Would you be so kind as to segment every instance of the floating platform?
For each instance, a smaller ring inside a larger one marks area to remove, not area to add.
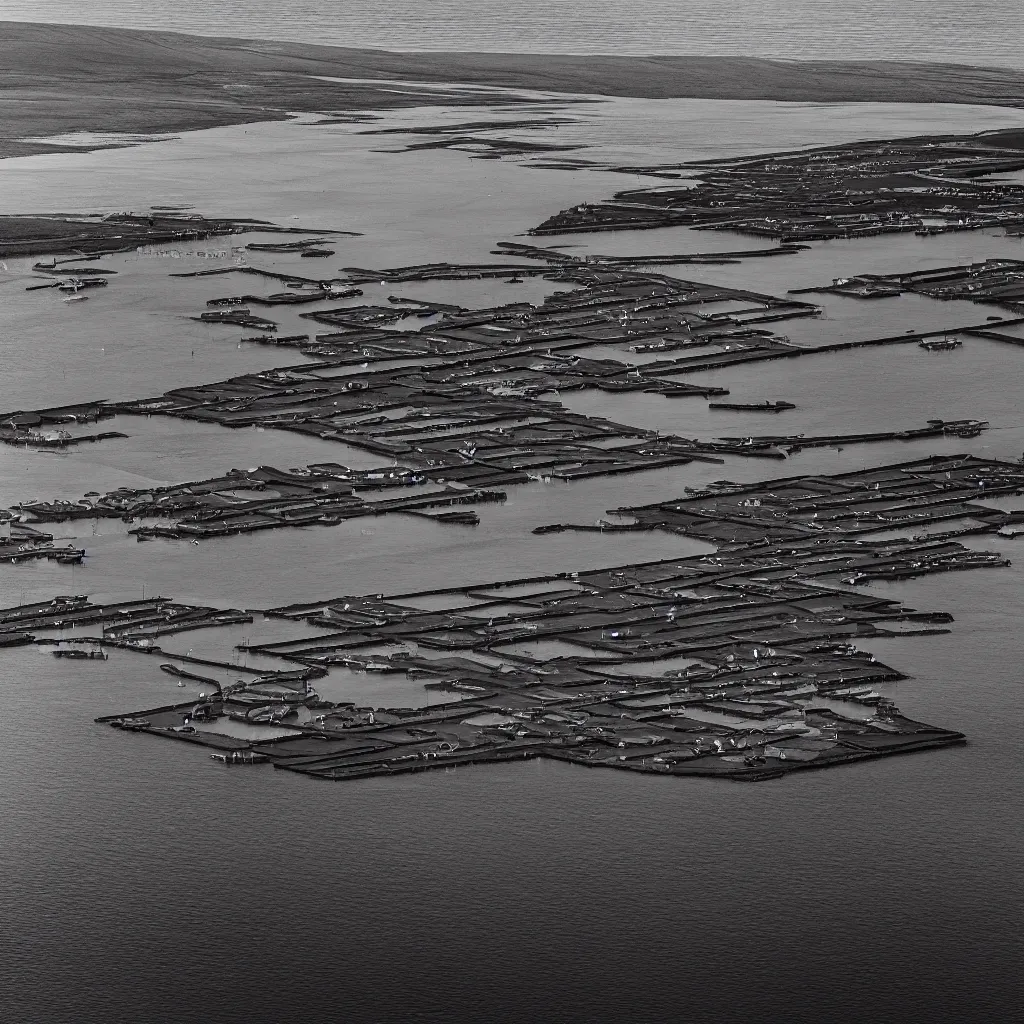
[[[924,236],[954,231],[1015,228],[1024,223],[1024,190],[1014,183],[986,181],[984,175],[1024,169],[1024,153],[1013,130],[963,137],[933,136],[853,143],[797,151],[682,164],[646,171],[684,171],[699,181],[675,187],[665,185],[621,191],[606,201],[580,203],[555,215],[530,231],[534,235],[645,229],[678,226],[747,234],[791,244],[822,240],[858,238],[894,233],[914,233]]]
[[[1024,466],[967,456],[946,456],[827,477],[794,477],[745,486],[723,483],[696,496],[618,512],[635,515],[637,529],[666,529],[718,543],[718,553],[397,595],[347,595],[265,610],[266,616],[307,623],[323,632],[245,646],[246,652],[326,672],[332,667],[414,676],[461,699],[424,708],[373,708],[322,700],[306,676],[294,692],[277,685],[271,698],[260,680],[217,694],[199,709],[191,702],[101,719],[118,727],[264,756],[275,767],[326,780],[347,780],[540,757],[638,772],[761,781],[788,773],[963,743],[962,733],[924,724],[904,715],[877,687],[906,677],[856,647],[857,638],[919,636],[948,631],[948,613],[918,611],[850,585],[872,580],[1006,565],[1000,555],[964,547],[953,538],[992,533],[1024,514],[1000,512],[973,499],[1024,492]],[[232,719],[275,727],[274,736],[244,740],[218,730],[218,722]],[[903,525],[942,527],[939,534],[908,539],[872,538]]]

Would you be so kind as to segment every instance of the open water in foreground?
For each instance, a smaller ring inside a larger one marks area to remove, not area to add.
[[[171,702],[184,693],[148,659],[114,653],[107,663],[59,663],[39,648],[17,648],[0,656],[0,1018],[16,1022],[565,1021],[951,1021],[1009,1018],[1018,999],[1022,900],[1020,615],[1024,577],[1018,565],[873,587],[918,609],[952,611],[952,634],[865,643],[875,655],[915,676],[890,688],[908,715],[968,733],[970,745],[749,785],[645,777],[538,762],[325,786],[267,769],[226,769],[198,750],[93,724],[94,716]],[[1020,351],[977,341],[948,356],[901,348],[793,360],[715,374],[739,396],[794,399],[801,406],[783,424],[794,432],[920,424],[931,415],[989,418],[994,428],[973,441],[807,450],[782,467],[753,460],[560,486],[514,487],[505,506],[485,506],[476,531],[392,518],[186,544],[134,542],[117,522],[98,526],[84,567],[12,566],[0,570],[0,606],[69,592],[122,597],[146,593],[256,608],[319,595],[408,590],[702,551],[700,544],[658,535],[529,535],[535,524],[597,518],[616,504],[661,500],[713,479],[830,471],[954,450],[1016,459],[1024,448]],[[385,154],[358,127],[292,123],[222,129],[124,150],[0,162],[0,212],[122,209],[160,203],[368,232],[339,242],[334,265],[378,266],[438,259],[473,260],[567,204],[609,194],[635,177],[540,170],[451,153]],[[89,302],[66,307],[49,292],[24,292],[30,261],[10,261],[0,275],[1,409],[147,394],[295,359],[236,346],[239,331],[187,321],[225,282],[167,278],[167,271],[206,266],[186,253],[175,259],[127,254],[104,262],[120,274]],[[915,131],[966,131],[1021,122],[1018,112],[858,105],[836,114],[814,106],[692,103],[605,105],[570,131],[637,163],[660,144],[679,159]],[[51,455],[0,448],[0,503],[211,475],[232,467],[366,457],[316,439],[153,419],[124,424],[130,438]],[[994,234],[829,242],[793,258],[676,269],[677,274],[776,292],[850,273],[919,268],[1022,252],[1022,242]],[[983,320],[989,308],[916,299],[866,303],[825,297],[826,318],[786,329],[856,338]],[[694,436],[750,432],[765,425],[749,415],[716,419],[702,401],[577,393],[564,399],[576,409]],[[582,251],[631,253],[746,248],[752,240],[675,230],[572,237]],[[405,294],[480,305],[542,295],[546,286],[476,282],[402,289]],[[389,705],[426,700],[418,683],[337,673],[331,695]],[[226,650],[224,635],[183,634],[169,649]],[[390,117],[396,125],[461,116],[424,108]]]

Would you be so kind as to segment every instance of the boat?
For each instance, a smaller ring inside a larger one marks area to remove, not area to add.
[[[920,339],[919,346],[928,351],[946,351],[962,347],[962,341],[958,338],[945,336],[941,339]]]
[[[83,650],[72,648],[57,648],[51,652],[54,657],[81,660],[107,660],[108,656],[104,651],[98,650]]]
[[[57,286],[59,291],[66,292],[77,292],[84,288],[97,287],[103,287],[108,285],[108,281],[100,277],[91,277],[86,279],[76,278],[72,277],[60,282]]]
[[[219,762],[227,764],[256,764],[263,763],[268,760],[268,755],[259,752],[251,751],[240,751],[236,750],[229,753],[212,753],[210,757]]]
[[[979,436],[983,430],[987,429],[990,425],[988,421],[976,420],[966,420],[949,421],[935,420],[928,420],[929,426],[942,430],[943,434],[965,438],[971,438]]]
[[[776,413],[797,408],[795,404],[784,401],[766,401],[759,403],[710,402],[707,408],[717,410],[763,412]]]

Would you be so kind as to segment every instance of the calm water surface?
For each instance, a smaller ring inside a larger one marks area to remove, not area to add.
[[[969,746],[750,786],[658,779],[533,762],[328,787],[267,769],[227,769],[193,748],[93,725],[94,716],[172,702],[184,694],[153,660],[116,653],[105,663],[60,663],[38,648],[16,648],[0,658],[0,914],[0,1017],[14,1021],[738,1021],[770,1016],[806,1022],[1003,1020],[1016,999],[1022,887],[1020,664],[1024,559],[1013,567],[872,586],[875,593],[957,617],[951,635],[872,642],[866,648],[915,677],[889,689],[909,715],[968,732]],[[702,401],[579,392],[562,398],[570,408],[692,436],[919,425],[930,416],[983,416],[994,428],[973,441],[807,450],[784,464],[740,460],[567,485],[513,487],[504,506],[484,506],[475,531],[397,517],[237,537],[206,544],[136,543],[117,521],[86,527],[84,567],[12,566],[0,571],[0,606],[69,592],[116,598],[153,593],[248,608],[351,592],[401,591],[699,552],[702,544],[662,535],[529,535],[536,524],[594,520],[616,505],[664,500],[707,481],[841,470],[955,450],[1016,459],[1024,449],[1020,349],[977,341],[950,355],[927,355],[913,346],[787,361],[700,376],[750,398],[792,398],[800,408],[771,420],[711,413]],[[223,129],[121,151],[0,162],[0,211],[121,209],[161,203],[367,232],[338,242],[337,267],[485,258],[492,247],[572,202],[606,195],[635,177],[537,170],[450,153],[384,154],[354,127],[298,123]],[[30,261],[9,261],[0,278],[1,409],[144,394],[297,360],[277,352],[237,347],[237,332],[187,320],[233,280],[168,279],[167,271],[207,265],[197,257],[141,259],[129,254],[105,261],[120,272],[101,296],[68,308],[48,292],[25,292]],[[218,474],[229,468],[360,458],[337,444],[285,434],[129,417],[114,424],[132,436],[59,455],[0,449],[1,503]],[[813,107],[696,104],[608,106],[567,131],[631,160],[651,150],[641,124],[658,125],[666,160],[768,148],[783,135],[789,147],[916,130],[968,130],[1020,122],[1015,111],[852,107],[841,120]],[[921,268],[1020,252],[1021,242],[993,234],[827,243],[797,257],[677,269],[678,275],[777,292],[847,273]],[[870,303],[824,298],[825,317],[784,327],[796,340],[869,336],[983,320],[988,308],[910,298]],[[750,239],[678,230],[566,238],[590,252],[690,252],[750,246]],[[429,699],[408,679],[336,671],[324,685],[335,696],[385,705]],[[304,625],[261,623],[169,639],[169,650],[226,656],[246,636],[301,636]],[[525,296],[536,302],[551,285],[479,283],[406,288],[407,295],[483,305]],[[435,124],[442,112],[422,109],[396,118]],[[978,542],[1013,554],[1013,540]],[[295,256],[274,261],[302,272]]]
[[[331,0],[291,0],[285,5],[273,0],[177,0],[173,7],[140,0],[0,0],[0,18],[117,26],[403,50],[459,50],[556,53],[735,54],[796,59],[894,59],[1023,67],[1020,45],[1024,16],[1017,0],[976,0],[967,6],[959,0],[849,0],[841,5],[827,0],[738,0],[726,5],[715,0],[640,0],[628,6],[614,0],[527,0],[511,5],[494,0]]]

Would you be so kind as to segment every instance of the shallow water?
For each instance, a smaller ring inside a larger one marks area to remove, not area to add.
[[[4,1016],[16,1021],[263,1021],[312,1020],[745,1020],[772,1011],[798,1021],[946,1021],[1009,1016],[1021,948],[1020,628],[1024,559],[1008,569],[951,574],[868,588],[922,610],[949,610],[956,618],[950,634],[863,642],[862,647],[915,677],[890,688],[907,715],[967,732],[969,746],[801,775],[758,786],[643,777],[537,761],[328,786],[262,767],[216,765],[204,750],[93,725],[93,718],[197,697],[151,659],[115,651],[107,662],[61,662],[36,647],[3,651],[0,868],[5,875],[0,963]],[[742,399],[791,398],[799,409],[773,417],[710,412],[703,400],[583,392],[562,396],[571,408],[688,436],[915,427],[932,415],[989,418],[994,428],[977,439],[806,450],[784,462],[733,459],[603,480],[510,487],[506,504],[481,506],[476,530],[398,516],[227,538],[198,546],[165,540],[139,544],[114,520],[86,536],[84,566],[21,565],[0,570],[0,605],[87,591],[98,599],[155,594],[245,608],[365,592],[407,592],[703,552],[705,544],[663,534],[528,534],[538,524],[599,519],[610,507],[666,500],[715,479],[755,480],[963,450],[1015,459],[1024,448],[1019,348],[971,340],[956,354],[926,354],[913,345],[779,361],[699,375]],[[368,153],[371,136],[281,123],[191,136],[135,149],[0,162],[0,209],[47,209],[63,187],[62,208],[100,209],[123,188],[122,206],[178,201],[211,211],[367,229],[366,237],[339,240],[337,266],[485,258],[491,245],[566,205],[624,187],[615,175],[539,171],[442,152],[423,158]],[[180,318],[236,284],[164,278],[164,261],[115,258],[105,263],[122,271],[102,297],[71,310],[24,291],[24,266],[0,279],[4,409],[119,395],[135,397],[274,364],[278,351],[238,349],[235,332]],[[235,431],[157,418],[119,418],[130,438],[50,455],[0,448],[1,503],[213,475],[232,467],[347,459],[344,447],[277,431]],[[1019,243],[979,234],[818,245],[800,256],[684,270],[680,275],[773,291],[867,269],[915,269],[1005,253]],[[808,323],[808,333],[865,337],[926,323],[951,327],[987,309],[919,300],[859,304],[823,296],[826,318]],[[271,621],[168,638],[166,648],[262,667],[234,645],[317,634],[303,623]],[[402,676],[335,670],[325,683],[336,698],[381,705],[449,698]],[[656,251],[657,233],[574,238],[597,252]],[[800,141],[835,141],[844,125],[807,110]],[[474,282],[475,302],[507,301],[505,286]],[[723,235],[690,232],[687,245],[738,245]],[[246,153],[243,186],[232,185],[231,147]],[[1015,542],[998,537],[978,544],[1013,556]],[[734,139],[732,115],[722,108],[719,136]],[[607,147],[627,145],[609,130]]]

